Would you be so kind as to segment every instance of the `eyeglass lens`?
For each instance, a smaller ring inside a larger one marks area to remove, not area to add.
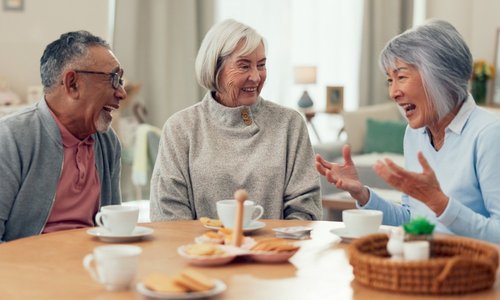
[[[118,73],[112,73],[112,86],[115,90],[116,89],[123,85],[123,80]]]

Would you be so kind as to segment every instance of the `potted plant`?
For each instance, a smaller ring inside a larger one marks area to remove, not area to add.
[[[424,217],[419,217],[413,219],[409,222],[403,225],[403,227],[405,234],[405,241],[418,240],[424,240],[431,241],[433,232],[435,225],[430,222]]]

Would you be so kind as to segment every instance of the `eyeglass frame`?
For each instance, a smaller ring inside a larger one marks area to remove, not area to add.
[[[78,70],[73,70],[77,73],[92,74],[107,75],[111,76],[111,84],[113,89],[115,90],[119,88],[120,86],[124,86],[124,81],[121,75],[117,72],[113,72],[109,73],[96,71]]]

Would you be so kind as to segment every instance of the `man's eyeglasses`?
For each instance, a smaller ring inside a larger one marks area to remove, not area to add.
[[[76,73],[95,74],[105,75],[109,75],[111,78],[112,89],[117,89],[124,84],[124,80],[122,79],[120,74],[116,72],[114,73],[99,72],[95,71],[75,70]]]

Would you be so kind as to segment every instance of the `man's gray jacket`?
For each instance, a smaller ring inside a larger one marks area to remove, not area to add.
[[[63,164],[63,146],[60,131],[44,99],[41,99],[36,105],[0,119],[0,242],[40,234],[43,230],[52,208]],[[96,166],[100,182],[100,206],[121,203],[120,184],[120,164],[121,148],[115,132],[111,129],[104,133],[97,133],[92,135],[95,141],[95,154]]]

